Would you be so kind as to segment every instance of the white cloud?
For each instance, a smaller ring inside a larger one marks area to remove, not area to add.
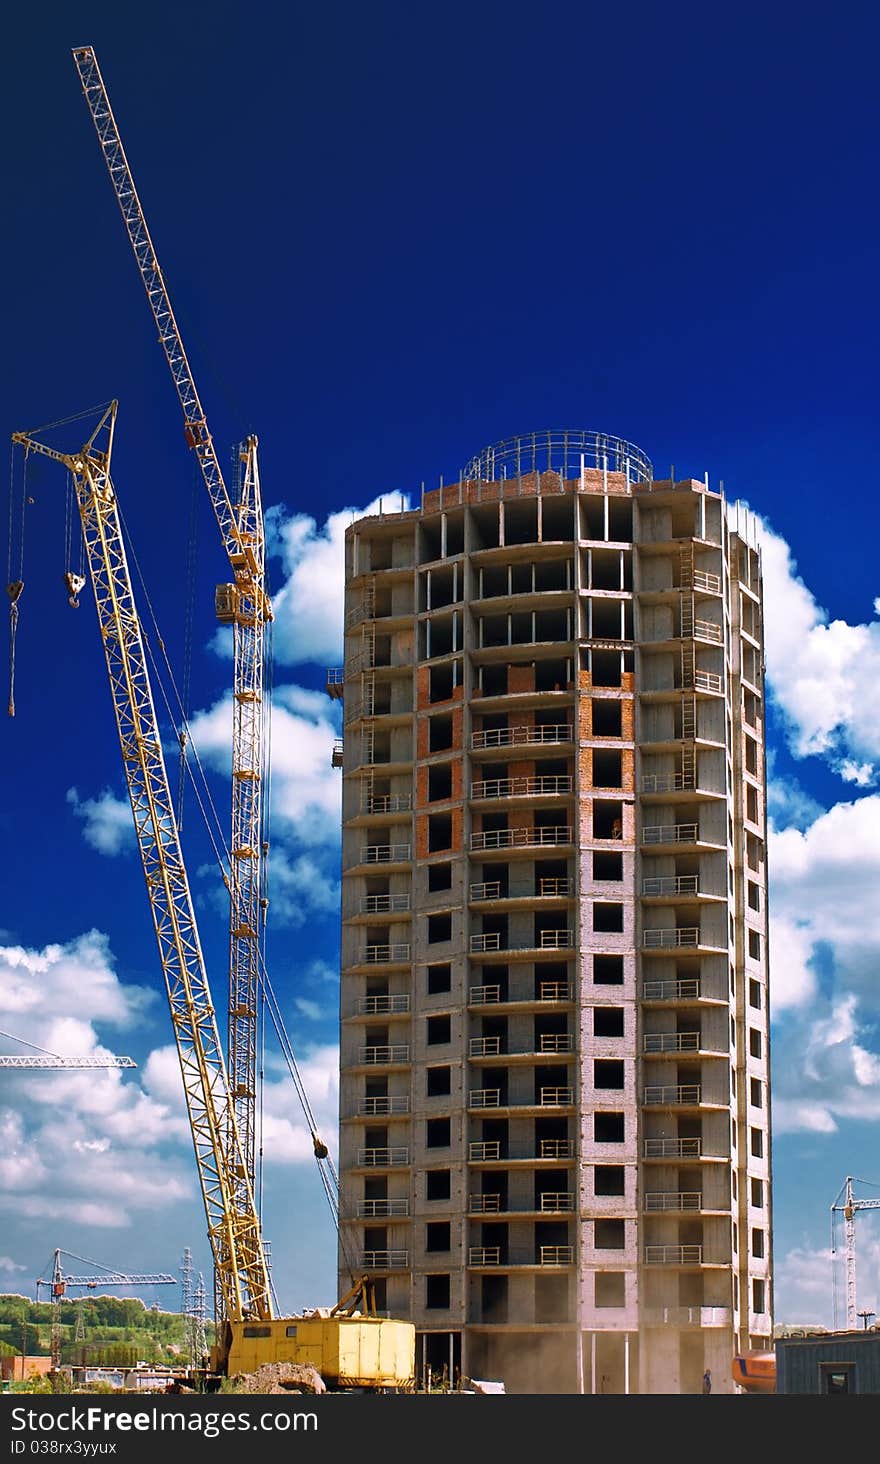
[[[132,852],[136,846],[130,803],[126,800],[118,799],[108,787],[96,798],[81,799],[75,786],[67,790],[66,801],[72,806],[75,816],[84,822],[83,837],[88,844],[102,854],[111,857]]]
[[[6,1274],[18,1272],[24,1272],[27,1268],[23,1265],[17,1263],[8,1256],[4,1255],[0,1257],[0,1272]]]
[[[328,515],[320,530],[315,519],[303,513],[285,517],[283,510],[277,508],[267,511],[267,537],[273,552],[280,555],[286,577],[285,583],[273,598],[275,614],[274,647],[277,661],[289,664],[312,662],[325,665],[337,664],[341,656],[343,633],[344,573],[344,545],[346,529],[354,519],[379,513],[383,505],[396,511],[410,507],[408,497],[396,494],[372,502],[364,508],[346,508]]]
[[[832,620],[799,576],[789,545],[758,515],[753,516],[761,550],[765,606],[764,622],[767,677],[771,693],[785,720],[790,747],[795,756],[823,755],[844,778],[866,787],[873,779],[873,764],[880,759],[880,620],[852,625],[841,619]],[[880,615],[880,598],[874,601],[875,614]]]
[[[302,1013],[307,1019],[315,1021],[320,1020],[324,1014],[323,1008],[317,1003],[307,998],[299,997],[295,999],[295,1005],[298,1011]]]

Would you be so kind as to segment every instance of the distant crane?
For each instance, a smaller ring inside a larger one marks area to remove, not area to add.
[[[0,1030],[0,1035],[34,1049],[40,1056],[0,1054],[0,1068],[23,1069],[135,1069],[137,1065],[129,1056],[95,1056],[65,1057],[51,1052],[35,1044],[6,1032]]]
[[[51,1276],[36,1279],[36,1301],[41,1301],[41,1287],[49,1287],[52,1307],[50,1352],[53,1372],[59,1369],[61,1357],[61,1337],[60,1304],[69,1288],[94,1290],[108,1286],[121,1287],[135,1287],[170,1284],[178,1285],[177,1277],[166,1273],[134,1274],[104,1267],[93,1261],[56,1248],[54,1252]],[[64,1273],[61,1262],[61,1254],[99,1269],[101,1275],[70,1275]]]
[[[836,1255],[835,1236],[835,1215],[842,1212],[844,1219],[844,1252],[846,1287],[846,1330],[855,1330],[857,1316],[856,1303],[855,1213],[865,1210],[880,1210],[880,1198],[856,1198],[853,1189],[854,1183],[872,1184],[868,1181],[856,1180],[851,1176],[847,1176],[831,1208],[831,1225],[832,1233],[831,1244],[832,1256]],[[837,1295],[835,1289],[834,1300],[834,1325],[838,1326]]]

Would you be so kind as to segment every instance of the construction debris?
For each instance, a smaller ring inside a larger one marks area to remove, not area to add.
[[[317,1370],[311,1365],[288,1363],[264,1364],[252,1373],[237,1375],[231,1379],[232,1391],[244,1393],[277,1394],[292,1392],[318,1394],[326,1392],[326,1385]]]

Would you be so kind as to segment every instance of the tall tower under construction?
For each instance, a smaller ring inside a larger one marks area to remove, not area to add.
[[[424,493],[419,509],[358,519],[346,534],[345,665],[328,673],[328,691],[344,700],[344,736],[333,751],[343,777],[340,1114],[341,1284],[369,1272],[381,1309],[416,1323],[419,1376],[502,1379],[508,1392],[698,1393],[707,1367],[716,1391],[730,1391],[733,1353],[771,1345],[772,1307],[763,635],[760,556],[745,524],[731,523],[722,493],[695,479],[656,479],[645,453],[619,438],[591,432],[543,432],[502,442],[473,458],[458,481]]]

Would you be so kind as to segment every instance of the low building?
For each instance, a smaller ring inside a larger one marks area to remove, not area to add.
[[[775,1344],[778,1394],[880,1394],[880,1330],[837,1332],[798,1337],[778,1337]]]

